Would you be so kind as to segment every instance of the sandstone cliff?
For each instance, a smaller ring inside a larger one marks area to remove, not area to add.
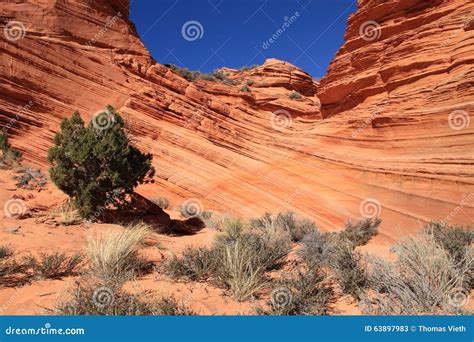
[[[433,219],[447,219],[453,222],[472,222],[474,217],[474,170],[473,166],[474,126],[468,122],[474,106],[473,84],[474,28],[472,21],[474,5],[461,0],[424,0],[359,1],[359,10],[349,18],[345,41],[320,83],[298,68],[286,62],[270,59],[260,66],[246,71],[222,69],[236,85],[202,80],[189,82],[171,69],[154,62],[129,21],[126,1],[42,1],[15,3],[1,1],[0,28],[7,33],[0,36],[0,123],[29,160],[44,165],[46,152],[62,118],[78,109],[86,119],[109,103],[118,108],[127,121],[136,143],[156,156],[157,182],[139,189],[146,196],[169,196],[175,203],[190,198],[199,199],[205,208],[246,216],[291,209],[314,219],[324,229],[336,229],[346,220],[379,214],[384,221],[381,237],[397,238],[417,227],[419,223]],[[26,33],[17,40],[11,22],[21,22]],[[292,91],[302,94],[302,99],[289,99]],[[249,91],[242,90],[247,83]]]

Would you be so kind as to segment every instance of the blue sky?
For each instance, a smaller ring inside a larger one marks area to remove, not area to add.
[[[131,19],[135,24],[144,44],[159,63],[168,63],[206,72],[225,66],[233,68],[262,63],[267,58],[276,58],[290,62],[319,78],[325,74],[328,65],[342,44],[348,16],[357,9],[357,0],[169,0],[150,1],[143,0],[131,0]]]

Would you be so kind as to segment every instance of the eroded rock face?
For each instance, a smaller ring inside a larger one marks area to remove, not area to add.
[[[288,63],[272,59],[253,69],[242,71],[227,69],[222,70],[235,84],[201,80],[190,82],[163,65],[156,64],[137,36],[124,1],[44,1],[32,3],[13,3],[1,1],[3,19],[2,30],[12,22],[20,21],[27,31],[24,37],[17,40],[5,34],[0,36],[0,123],[12,138],[13,145],[21,149],[28,160],[46,166],[46,153],[61,119],[78,109],[86,120],[109,103],[117,108],[127,121],[135,143],[155,155],[158,182],[139,188],[144,196],[168,196],[175,205],[187,199],[198,199],[203,208],[247,216],[290,209],[312,218],[324,229],[337,229],[347,220],[379,213],[384,221],[381,237],[397,238],[431,219],[446,219],[452,222],[472,222],[474,217],[473,125],[465,124],[473,110],[473,61],[474,31],[466,13],[474,13],[473,5],[463,1],[427,1],[417,0],[379,1],[371,0],[359,1],[359,10],[350,17],[345,41],[320,84],[303,71]],[[367,21],[375,21],[381,28],[373,40],[362,38],[360,26]],[[302,95],[301,99],[290,99],[293,90]]]

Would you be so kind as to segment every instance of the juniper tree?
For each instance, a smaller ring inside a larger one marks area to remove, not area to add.
[[[48,159],[51,164],[50,172],[51,180],[65,193],[70,196],[83,217],[90,217],[107,206],[120,207],[126,204],[127,195],[132,194],[135,187],[141,183],[150,181],[154,174],[154,169],[151,163],[152,155],[143,153],[131,144],[124,128],[124,121],[112,106],[108,106],[107,110],[95,116],[86,127],[79,113],[75,112],[70,119],[64,119],[61,123],[61,130],[54,138],[54,146],[48,150]]]

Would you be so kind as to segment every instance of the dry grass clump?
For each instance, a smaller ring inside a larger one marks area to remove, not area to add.
[[[0,259],[5,259],[11,257],[13,255],[13,251],[10,247],[6,246],[0,246]]]
[[[163,297],[158,299],[153,296],[151,292],[147,291],[137,294],[131,294],[126,292],[120,288],[109,287],[103,283],[87,279],[82,279],[77,282],[70,292],[69,299],[59,303],[54,309],[50,310],[53,314],[70,316],[73,315],[148,315],[194,315],[195,313],[184,305],[180,305],[174,297]]]
[[[423,234],[405,239],[395,247],[394,251],[399,259],[393,263],[376,258],[371,261],[368,281],[371,289],[367,294],[362,304],[364,311],[370,314],[404,315],[435,314],[447,314],[458,313],[462,311],[462,306],[466,303],[471,287],[468,281],[472,275],[474,259],[474,252],[472,247],[468,246],[462,256],[458,259],[439,243],[435,234],[429,233],[425,230]]]
[[[59,223],[65,226],[75,225],[80,224],[83,220],[78,211],[71,200],[68,200],[58,206],[52,211],[52,215],[58,219]]]
[[[16,260],[12,259],[14,253],[13,249],[7,246],[0,246],[0,287],[13,287],[22,285],[30,281],[30,277],[27,273],[28,268],[23,264],[18,263]]]
[[[316,225],[311,221],[307,219],[299,219],[294,212],[289,211],[275,215],[266,212],[262,217],[251,219],[249,224],[252,229],[271,232],[280,231],[287,233],[291,238],[292,241],[297,242],[301,240],[307,234],[317,229]]]
[[[257,310],[257,314],[270,315],[328,315],[331,308],[335,300],[334,292],[328,281],[327,275],[320,268],[311,268],[309,269],[299,269],[294,276],[281,279],[274,284],[274,289],[271,294],[271,298],[268,303],[268,309],[261,309]]]
[[[164,272],[176,278],[183,278],[191,280],[201,280],[209,278],[219,286],[229,290],[237,300],[242,301],[254,295],[267,285],[266,272],[279,268],[283,262],[290,249],[289,239],[283,238],[276,234],[270,234],[261,231],[257,232],[244,226],[240,219],[227,219],[225,223],[224,231],[217,236],[211,248],[187,248],[181,257],[174,257],[163,266]]]
[[[66,276],[70,276],[76,274],[84,259],[82,254],[77,253],[70,256],[57,251],[50,254],[45,252],[40,252],[39,257],[29,256],[25,258],[25,266],[33,271],[33,276],[43,279],[58,279]]]
[[[148,234],[151,232],[151,228],[146,224],[142,223],[138,223],[116,231],[114,230],[99,234],[89,235],[86,238],[87,243],[86,252],[89,260],[90,272],[97,277],[108,281],[113,280],[126,279],[132,276],[137,270],[142,268],[143,262],[139,257],[138,252]]]

